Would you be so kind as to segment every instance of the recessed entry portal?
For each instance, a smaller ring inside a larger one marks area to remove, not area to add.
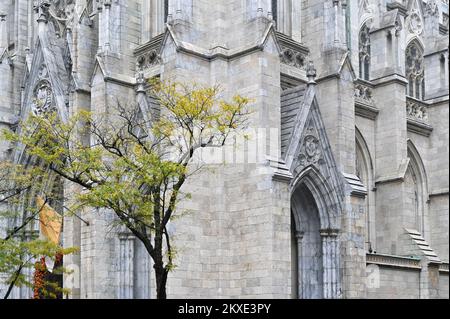
[[[307,177],[293,189],[291,198],[292,230],[292,281],[293,285],[292,294],[294,298],[309,299],[329,299],[341,297],[339,263],[340,257],[339,248],[338,229],[331,226],[336,224],[330,209],[331,203],[325,188],[317,187],[312,178]]]
[[[291,198],[291,208],[293,223],[292,227],[293,247],[293,279],[296,280],[297,284],[293,292],[295,297],[305,299],[318,299],[324,297],[323,292],[324,277],[322,243],[320,228],[320,221],[319,212],[313,196],[306,186],[302,183],[294,192]]]

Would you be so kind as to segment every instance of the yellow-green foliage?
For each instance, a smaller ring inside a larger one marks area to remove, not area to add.
[[[159,256],[165,256],[167,271],[173,268],[174,249],[170,245],[166,225],[175,212],[177,203],[182,197],[181,187],[189,176],[189,164],[196,150],[206,147],[221,147],[230,135],[246,127],[249,99],[235,95],[229,102],[220,98],[223,93],[218,87],[206,87],[154,80],[150,84],[150,93],[158,102],[159,108],[144,115],[137,105],[116,105],[108,107],[108,113],[102,114],[84,111],[76,112],[64,123],[55,112],[41,116],[30,115],[20,126],[20,132],[5,131],[4,136],[8,141],[24,146],[28,154],[39,160],[40,166],[33,173],[33,179],[44,180],[49,172],[58,175],[68,182],[82,187],[83,191],[73,195],[71,211],[82,214],[82,209],[105,208],[114,211],[119,221],[134,233],[144,244],[157,265],[161,262]],[[189,198],[189,190],[182,195]]]

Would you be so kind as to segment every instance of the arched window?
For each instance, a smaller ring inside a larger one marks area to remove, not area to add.
[[[370,74],[371,47],[370,46],[370,29],[367,24],[364,24],[360,31],[359,36],[359,77],[365,80],[369,80]]]
[[[407,47],[405,53],[405,74],[408,81],[407,91],[407,95],[423,101],[425,94],[424,71],[424,62],[423,51],[420,45],[416,41],[412,41]]]
[[[428,235],[426,231],[427,225],[426,217],[428,194],[427,189],[428,189],[425,169],[419,153],[411,141],[408,141],[408,150],[407,155],[409,159],[409,163],[407,169],[404,180],[404,193],[405,199],[404,203],[405,207],[404,218],[404,227],[418,230],[424,236]]]

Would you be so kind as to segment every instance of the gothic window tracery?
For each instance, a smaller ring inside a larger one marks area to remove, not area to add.
[[[419,45],[415,42],[411,42],[406,49],[405,68],[406,77],[408,81],[407,91],[407,95],[415,98],[423,101],[425,94],[424,71],[424,62],[423,51]]]
[[[370,29],[367,24],[364,24],[360,31],[359,36],[359,74],[360,78],[365,80],[369,80],[370,74],[371,47],[370,46]]]

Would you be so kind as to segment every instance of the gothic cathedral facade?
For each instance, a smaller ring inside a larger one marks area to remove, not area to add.
[[[238,93],[253,99],[249,139],[242,143],[241,152],[218,154],[228,159],[188,181],[193,195],[180,205],[191,212],[170,225],[177,245],[177,267],[168,277],[168,298],[449,298],[449,169],[448,0],[47,0],[2,0],[0,4],[0,128],[11,128],[31,111],[37,113],[54,108],[64,120],[77,110],[104,110],[115,102],[136,103],[145,111],[152,102],[145,88],[145,80],[155,77],[223,86],[225,96]],[[87,223],[73,217],[64,218],[63,245],[80,247],[79,253],[65,257],[64,264],[75,271],[64,279],[64,285],[72,290],[67,298],[154,298],[155,292],[151,261],[140,242],[125,230],[111,228],[112,214],[86,211],[83,216]],[[0,156],[21,162],[21,151],[0,140]],[[30,288],[21,287],[12,292],[15,298],[31,298]]]

